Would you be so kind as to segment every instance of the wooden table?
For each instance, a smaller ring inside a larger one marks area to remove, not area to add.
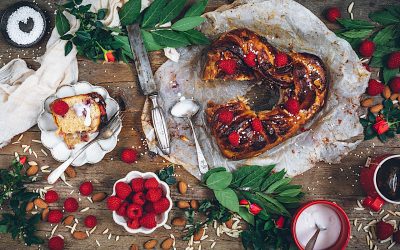
[[[169,165],[160,157],[150,156],[143,145],[143,135],[140,123],[141,110],[145,99],[139,92],[136,74],[131,65],[116,63],[97,64],[79,57],[79,79],[87,81],[105,87],[113,97],[125,103],[126,107],[124,124],[117,147],[99,163],[94,165],[87,165],[77,168],[78,177],[68,180],[73,187],[71,188],[60,182],[56,183],[55,188],[63,201],[74,190],[72,197],[78,197],[78,187],[84,180],[91,180],[96,191],[111,192],[113,183],[131,170],[148,171],[155,171]],[[383,217],[386,213],[372,216],[366,211],[353,210],[357,205],[356,201],[363,199],[363,194],[360,188],[358,178],[361,166],[365,163],[368,156],[385,153],[400,153],[400,142],[394,139],[384,145],[376,140],[363,142],[358,148],[343,159],[341,164],[333,165],[319,162],[314,168],[295,178],[295,182],[303,185],[307,194],[304,200],[325,199],[334,201],[341,205],[347,212],[352,222],[356,219],[365,225],[374,218]],[[177,238],[176,249],[184,249],[188,243],[178,239],[182,234],[180,230],[174,229],[170,230],[160,229],[149,235],[130,235],[121,227],[115,224],[104,202],[92,204],[83,197],[79,208],[89,206],[90,210],[76,215],[80,222],[79,227],[83,228],[81,219],[90,213],[98,217],[98,229],[86,240],[78,241],[72,238],[67,228],[59,226],[55,234],[61,234],[66,238],[66,249],[128,249],[131,244],[136,243],[141,247],[146,240],[155,238],[160,242],[171,234]],[[39,155],[37,160],[32,154],[28,159],[37,161],[40,166],[48,165],[54,168],[59,164],[50,157],[45,157],[41,151],[42,145],[31,141],[40,139],[40,132],[37,126],[25,132],[20,144],[10,145],[0,150],[0,165],[3,169],[8,166],[15,152],[22,154],[21,144],[31,145],[32,149]],[[25,59],[33,69],[37,69],[39,65],[32,59],[43,54],[49,34],[40,45],[27,49],[19,49],[9,46],[1,36],[0,41],[0,64],[6,63],[12,59],[19,57]],[[178,193],[176,187],[171,188],[173,200],[184,199],[200,199],[211,198],[211,193],[199,185],[198,181],[182,168],[176,168],[177,179],[187,181],[190,186],[188,193],[183,197]],[[366,18],[368,13],[378,9],[387,4],[399,3],[395,0],[376,1],[372,0],[360,0],[355,3],[353,11],[355,18]],[[342,14],[347,15],[346,10],[351,1],[347,0],[322,1],[316,0],[298,0],[323,20],[321,14],[328,5],[336,5],[342,7]],[[119,153],[123,147],[134,147],[142,154],[137,164],[128,165],[119,160]],[[351,241],[348,249],[367,249],[366,240],[366,233],[353,228]],[[243,249],[240,240],[231,238],[224,235],[218,239],[215,249]],[[13,241],[9,235],[0,235],[0,249],[21,249],[25,248],[22,242]],[[51,18],[51,27],[54,27],[54,3],[59,1],[49,0],[45,1],[36,1],[47,13]],[[166,60],[162,53],[154,51],[151,55],[152,67],[154,71]],[[38,234],[43,237],[49,236],[52,228],[49,223],[40,223]],[[210,11],[230,1],[220,0],[210,0],[207,10]],[[43,180],[31,185],[32,188],[42,188],[49,185]],[[4,9],[16,0],[0,1],[0,11]],[[170,219],[184,212],[174,208],[170,215]],[[107,239],[108,235],[101,234],[107,227],[112,235],[111,241]],[[215,232],[208,231],[210,238],[216,239]],[[202,243],[204,249],[209,249],[211,243]],[[381,249],[386,249],[388,243],[377,246]],[[50,207],[63,207],[60,202]],[[386,209],[396,210],[395,207],[385,206]],[[100,242],[101,247],[96,246],[96,239]],[[331,28],[336,28],[334,24],[327,24]],[[119,241],[115,240],[119,234]],[[12,140],[17,140],[18,136]]]

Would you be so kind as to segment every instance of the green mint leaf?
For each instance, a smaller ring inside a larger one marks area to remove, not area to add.
[[[166,6],[167,2],[164,0],[155,0],[145,11],[143,17],[143,21],[142,19],[141,26],[142,28],[153,27],[157,24],[161,14],[162,9]]]
[[[390,69],[385,66],[383,69],[383,79],[385,84],[387,85],[389,84],[391,79],[395,77],[399,72],[399,69]]]
[[[159,23],[160,25],[168,22],[173,20],[173,19],[179,15],[179,14],[183,9],[185,5],[186,1],[187,0],[171,0],[165,7],[162,11],[160,16]]]
[[[181,19],[174,23],[171,27],[171,29],[178,31],[187,31],[192,29],[196,27],[206,20],[205,19],[205,18],[199,16],[196,16],[192,17],[186,17]]]
[[[239,210],[238,214],[247,222],[252,225],[254,225],[254,215],[253,215],[250,213],[249,213],[248,209],[244,207],[240,207]]]
[[[212,174],[208,177],[208,178],[206,182],[207,186],[211,189],[216,190],[220,190],[224,189],[228,187],[232,180],[232,173],[228,172],[217,172]]]
[[[369,14],[369,18],[374,21],[382,25],[388,25],[398,23],[400,22],[400,19],[394,15],[390,12],[386,10],[384,10],[375,12]]]
[[[57,30],[60,36],[62,36],[66,34],[70,29],[70,24],[68,20],[62,12],[61,10],[58,10],[56,16],[55,21]]]
[[[199,16],[204,13],[206,7],[208,2],[208,0],[199,0],[191,6],[186,12],[184,17],[188,17]]]
[[[159,44],[166,47],[170,47],[175,48],[187,46],[190,43],[183,34],[174,31],[166,30],[158,30],[153,32],[152,33],[153,37],[157,44]]]
[[[153,35],[149,32],[144,30],[141,30],[142,34],[143,41],[147,51],[156,51],[162,49],[163,47],[157,43],[154,39]]]
[[[182,32],[192,44],[197,45],[206,45],[210,44],[210,42],[209,40],[204,34],[197,30],[190,30]]]
[[[349,29],[373,29],[375,26],[369,22],[364,20],[353,20],[349,18],[344,18],[346,19],[337,19],[337,20],[344,28]]]
[[[205,183],[210,175],[214,173],[219,172],[225,171],[227,170],[223,167],[216,167],[218,168],[214,168],[208,171],[207,173],[203,175],[202,180]]]
[[[370,35],[373,30],[374,29],[359,29],[361,30],[356,29],[352,29],[352,30],[345,31],[340,33],[341,35],[346,37],[349,38],[359,38],[363,39]]]
[[[97,20],[102,20],[106,17],[108,10],[109,9],[104,8],[99,10],[98,9],[97,16]]]
[[[234,212],[239,212],[239,203],[238,198],[236,194],[232,189],[228,188],[221,190],[214,190],[214,194],[216,198],[221,205]]]
[[[140,13],[141,5],[141,0],[129,0],[128,2],[124,4],[119,12],[120,21],[122,26],[124,26],[132,24],[135,22]]]
[[[395,38],[396,31],[394,25],[390,25],[381,30],[374,36],[373,41],[377,46],[384,46],[391,40]]]
[[[68,41],[65,46],[64,51],[65,49],[65,56],[67,56],[71,51],[73,47],[73,43],[70,41]]]

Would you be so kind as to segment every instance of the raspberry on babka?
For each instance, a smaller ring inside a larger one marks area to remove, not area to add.
[[[328,85],[325,67],[320,58],[312,54],[291,52],[286,53],[275,48],[263,37],[247,29],[235,29],[224,34],[212,44],[208,54],[203,76],[203,80],[213,80],[217,79],[230,80],[258,80],[266,84],[279,87],[280,91],[280,101],[270,110],[265,110],[258,112],[253,111],[242,97],[223,104],[217,104],[210,101],[206,110],[207,121],[222,153],[226,157],[235,160],[254,157],[274,147],[292,136],[323,107],[327,93]]]
[[[55,123],[58,127],[57,134],[63,137],[65,142],[70,149],[73,149],[76,144],[83,142],[87,142],[89,138],[89,134],[92,133],[97,132],[101,126],[103,124],[107,121],[106,106],[105,102],[102,96],[95,92],[84,94],[62,98],[54,100],[50,105],[51,112],[53,116]]]

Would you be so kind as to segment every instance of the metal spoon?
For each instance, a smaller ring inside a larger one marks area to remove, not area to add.
[[[318,236],[321,231],[324,231],[328,228],[324,227],[319,226],[316,222],[315,225],[317,228],[316,232],[314,234],[307,243],[305,247],[305,250],[313,250],[317,240]]]
[[[196,102],[193,100],[189,99],[185,99],[178,102],[173,106],[171,110],[171,114],[175,117],[180,118],[186,118],[188,121],[191,127],[193,134],[195,142],[200,173],[205,174],[208,170],[209,168],[203,153],[197,139],[194,128],[191,118],[199,111],[200,105]]]

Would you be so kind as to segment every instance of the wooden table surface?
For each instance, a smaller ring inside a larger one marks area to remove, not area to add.
[[[136,73],[132,66],[121,63],[95,63],[79,57],[79,80],[84,80],[96,85],[105,87],[110,93],[112,97],[124,102],[126,106],[124,124],[117,147],[99,163],[94,165],[87,165],[77,168],[77,177],[67,181],[72,185],[72,189],[61,182],[56,183],[55,188],[63,201],[73,189],[72,197],[78,198],[78,187],[84,180],[91,180],[96,191],[103,191],[111,193],[113,182],[125,176],[127,172],[134,170],[145,171],[155,171],[169,165],[161,157],[148,155],[143,144],[143,134],[141,129],[140,120],[141,111],[145,98],[139,93]],[[343,159],[341,164],[334,164],[318,163],[314,168],[295,178],[295,182],[303,185],[307,194],[304,200],[325,199],[334,201],[341,205],[348,214],[352,223],[356,219],[365,225],[374,218],[380,218],[387,214],[371,216],[369,212],[353,210],[357,205],[356,201],[363,198],[358,179],[360,168],[365,162],[368,156],[386,153],[400,153],[400,143],[396,138],[384,145],[377,140],[367,141],[360,144],[358,148]],[[147,240],[155,238],[160,242],[171,234],[177,238],[176,245],[177,249],[184,249],[188,244],[178,238],[183,234],[177,229],[166,230],[162,228],[149,235],[140,234],[136,235],[128,234],[124,229],[113,222],[111,214],[106,208],[105,202],[92,204],[86,199],[82,198],[79,208],[90,207],[89,211],[82,213],[77,213],[77,217],[82,223],[78,224],[78,229],[83,229],[82,218],[90,213],[98,217],[98,228],[87,240],[77,241],[72,238],[68,229],[63,226],[59,226],[55,234],[61,234],[66,238],[66,249],[128,249],[134,242],[140,246]],[[52,169],[59,164],[50,157],[46,157],[41,151],[42,145],[31,141],[33,139],[40,140],[40,134],[39,127],[35,126],[25,133],[20,144],[10,145],[0,150],[0,168],[8,167],[15,151],[23,155],[21,144],[29,145],[38,153],[38,160],[32,154],[29,159],[38,162],[40,166],[49,165]],[[42,55],[49,35],[39,45],[28,49],[13,48],[0,36],[0,64],[6,63],[12,59],[17,57],[25,59],[33,69],[37,69],[39,64],[35,62],[34,58]],[[176,187],[171,188],[173,200],[184,199],[200,199],[211,198],[211,193],[199,185],[198,181],[182,168],[176,168],[177,179],[187,181],[190,186],[188,193],[183,197],[178,193]],[[353,11],[355,18],[366,18],[368,13],[381,8],[386,4],[399,3],[395,0],[360,0],[355,2]],[[297,0],[323,19],[320,15],[326,7],[332,5],[340,6],[345,16],[350,0],[336,0],[332,1],[324,0]],[[210,239],[218,239],[214,249],[243,249],[240,240],[224,236],[216,238],[214,230],[209,230]],[[129,165],[119,161],[119,152],[126,147],[135,147],[142,154],[137,164]],[[348,249],[367,249],[366,234],[363,230],[358,232],[353,226],[351,239]],[[9,235],[0,235],[0,249],[25,249],[23,243],[12,240]],[[45,10],[50,17],[50,28],[54,27],[54,14],[55,8],[53,0],[43,1],[35,1]],[[152,67],[154,71],[166,60],[162,53],[154,51],[151,55]],[[40,223],[38,234],[43,237],[49,237],[52,228],[49,223]],[[229,3],[229,0],[210,0],[206,10],[211,11],[223,4]],[[17,1],[13,0],[0,1],[0,11]],[[42,188],[49,185],[43,180],[31,185],[31,188]],[[183,213],[178,209],[174,208],[170,215],[170,219]],[[107,239],[108,235],[101,234],[107,227],[112,235],[111,241]],[[206,242],[202,244],[203,249],[210,249],[211,242]],[[389,244],[378,244],[379,249],[386,249]],[[59,202],[50,207],[61,208],[63,203]],[[385,205],[386,209],[396,210],[396,208]],[[102,246],[97,247],[96,238]],[[329,24],[330,28],[335,29],[335,25]],[[119,241],[115,240],[119,234]],[[17,140],[18,136],[12,140]]]

